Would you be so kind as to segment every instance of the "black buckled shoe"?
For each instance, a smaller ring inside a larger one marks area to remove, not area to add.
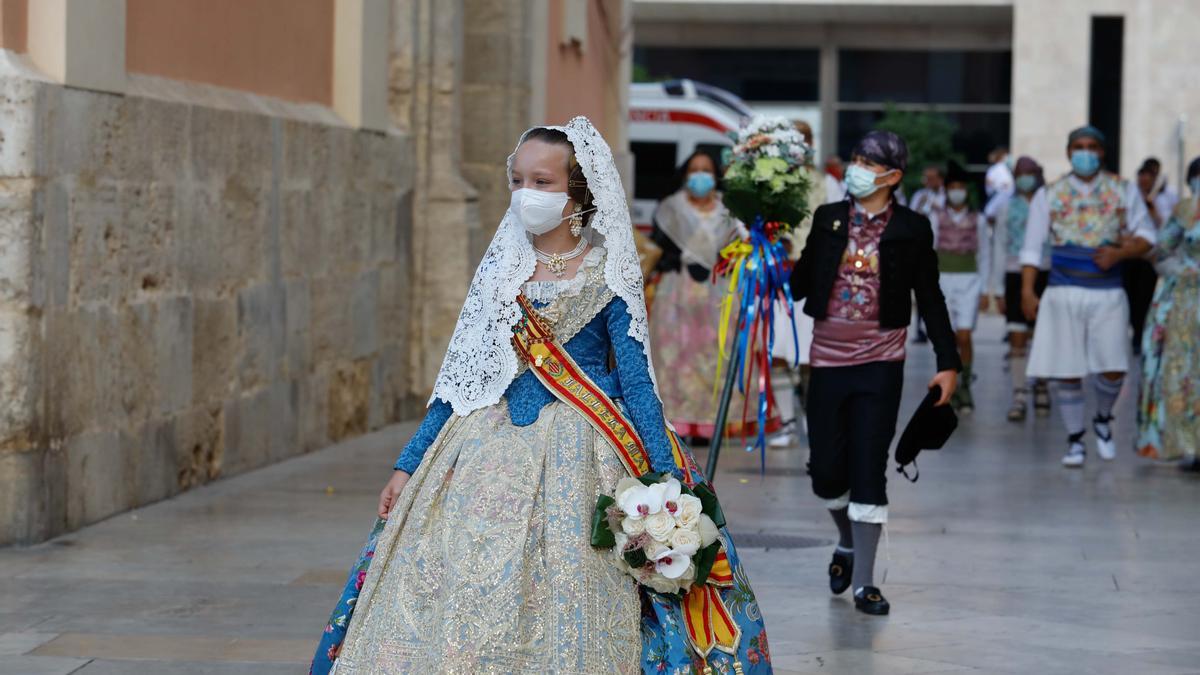
[[[853,568],[853,555],[835,551],[829,566],[828,571],[830,579],[830,588],[833,594],[837,595],[842,593],[850,587]]]
[[[880,616],[889,614],[890,608],[890,604],[877,587],[869,586],[864,586],[860,593],[856,593],[854,597],[855,606],[857,610],[870,615]]]

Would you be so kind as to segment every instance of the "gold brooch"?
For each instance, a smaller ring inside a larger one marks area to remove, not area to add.
[[[832,228],[835,232],[836,231],[840,228],[841,224],[841,220],[834,220],[833,223]]]

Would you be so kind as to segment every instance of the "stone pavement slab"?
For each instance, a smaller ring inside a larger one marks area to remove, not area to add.
[[[1091,456],[1082,471],[1060,468],[1063,437],[1057,418],[1006,422],[1007,394],[998,319],[984,319],[977,346],[977,410],[942,451],[921,456],[921,481],[890,480],[891,519],[877,565],[877,576],[894,607],[891,617],[868,617],[855,612],[848,597],[830,597],[825,572],[835,531],[807,485],[804,448],[769,451],[766,476],[759,474],[757,457],[731,445],[723,452],[716,482],[735,534],[767,533],[815,540],[823,545],[797,549],[740,547],[767,622],[777,674],[1132,673],[1139,675],[1200,673],[1195,609],[1200,603],[1195,577],[1200,541],[1195,535],[1200,503],[1200,479],[1137,458],[1126,449],[1110,464]],[[409,423],[189,492],[34,547],[0,549],[0,675],[51,673],[184,675],[302,673],[346,574],[371,525],[378,491],[414,425]],[[915,408],[933,366],[928,347],[911,346],[903,415]],[[1131,385],[1119,401],[1117,434],[1128,449],[1133,417]]]

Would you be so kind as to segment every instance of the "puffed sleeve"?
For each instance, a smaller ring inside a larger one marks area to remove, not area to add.
[[[415,472],[429,447],[437,437],[445,423],[452,414],[452,408],[450,404],[438,398],[429,408],[423,421],[396,461],[393,468],[411,474]]]
[[[628,331],[631,322],[626,303],[620,298],[615,298],[604,310],[607,327],[615,357],[617,373],[624,399],[626,409],[637,432],[648,452],[653,470],[672,473],[682,479],[682,474],[676,466],[664,425],[664,417],[661,403],[656,395],[650,375],[649,363],[641,343],[629,336]]]

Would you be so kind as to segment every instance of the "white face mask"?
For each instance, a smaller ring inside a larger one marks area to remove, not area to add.
[[[963,189],[952,189],[947,191],[947,198],[952,205],[958,206],[964,204],[967,199],[967,190]]]
[[[569,200],[567,192],[551,192],[522,188],[512,192],[511,196],[510,209],[522,224],[525,230],[535,236],[547,233],[556,228],[565,218],[562,214]]]

